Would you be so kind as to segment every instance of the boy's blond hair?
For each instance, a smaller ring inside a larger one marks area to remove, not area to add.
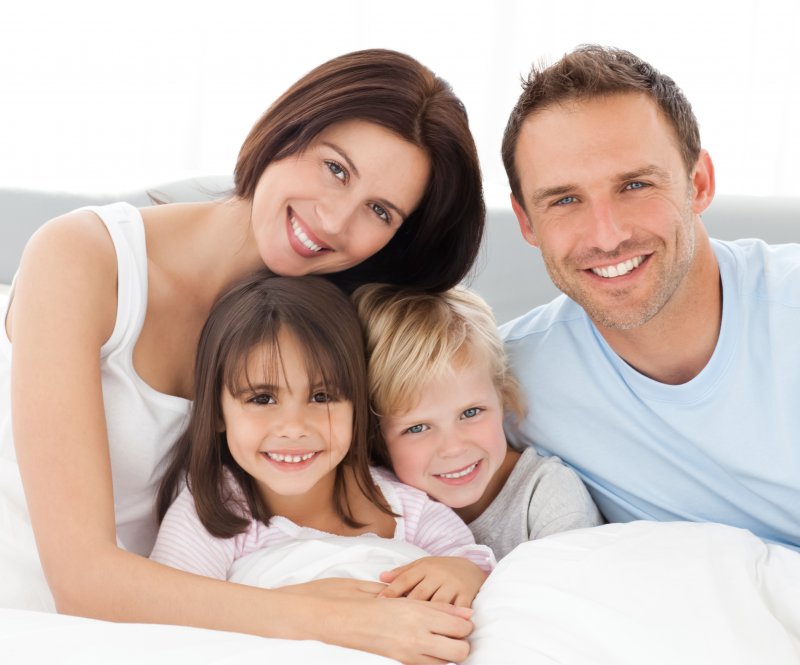
[[[353,296],[365,333],[367,347],[369,386],[373,411],[380,417],[403,412],[413,407],[422,387],[447,375],[454,367],[483,362],[491,374],[505,411],[520,419],[524,417],[525,407],[520,387],[510,371],[503,344],[498,334],[496,321],[489,306],[481,297],[465,288],[459,287],[437,294],[422,292],[380,284],[371,284],[359,287]]]

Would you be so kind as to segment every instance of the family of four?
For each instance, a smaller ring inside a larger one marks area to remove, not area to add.
[[[587,45],[530,74],[506,127],[502,151],[522,236],[540,250],[550,276],[565,295],[498,329],[490,308],[461,285],[480,249],[485,215],[479,164],[463,105],[443,80],[406,55],[383,49],[336,57],[303,77],[270,107],[250,132],[236,162],[233,193],[220,201],[135,208],[124,203],[75,211],[45,224],[28,242],[4,312],[0,342],[0,463],[15,470],[3,492],[16,500],[31,528],[19,541],[53,608],[65,613],[111,620],[189,625],[275,637],[310,639],[371,651],[406,662],[458,662],[468,655],[472,600],[497,561],[522,542],[566,530],[635,519],[709,521],[742,527],[771,542],[800,549],[800,245],[769,246],[757,240],[709,240],[700,218],[714,196],[714,171],[690,105],[673,81],[627,51]],[[407,545],[407,560],[379,572],[376,580],[329,577],[262,587],[234,582],[238,564],[261,551],[321,540],[340,542]]]

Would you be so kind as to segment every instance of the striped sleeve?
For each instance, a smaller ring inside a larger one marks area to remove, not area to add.
[[[476,544],[471,531],[452,509],[430,498],[423,492],[398,482],[393,486],[402,504],[402,512],[405,523],[405,539],[423,549],[432,556],[458,556],[467,558],[487,573],[492,571],[497,562],[491,549],[484,545]]]
[[[235,557],[235,538],[220,539],[212,536],[205,528],[198,517],[191,492],[186,487],[178,496],[167,512],[159,530],[154,548],[150,556],[152,560],[183,570],[208,577],[225,580]]]

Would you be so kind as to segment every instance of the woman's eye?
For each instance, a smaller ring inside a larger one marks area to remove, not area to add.
[[[428,426],[423,424],[418,424],[407,428],[406,432],[413,434],[420,433],[428,429]]]
[[[472,418],[476,416],[480,413],[482,409],[476,407],[472,407],[467,409],[462,413],[462,417],[467,418]]]
[[[375,214],[381,219],[388,224],[391,222],[391,216],[387,210],[383,207],[377,204],[373,203],[369,206]]]
[[[330,172],[339,180],[343,182],[347,182],[347,172],[342,165],[335,161],[331,160],[326,160],[325,163]]]
[[[275,398],[270,394],[257,394],[248,399],[248,403],[252,403],[261,405],[274,404],[276,403]]]

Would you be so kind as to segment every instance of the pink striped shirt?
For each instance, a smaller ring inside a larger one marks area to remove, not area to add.
[[[302,539],[316,539],[332,535],[312,528],[299,526],[285,517],[274,516],[267,525],[253,519],[245,531],[231,538],[217,538],[208,533],[196,513],[193,497],[188,489],[184,489],[169,509],[161,525],[151,557],[155,561],[204,576],[227,580],[230,569],[236,560],[258,550]],[[393,539],[409,542],[424,550],[431,556],[460,556],[468,559],[489,573],[497,562],[490,548],[476,544],[469,528],[450,508],[429,498],[425,493],[402,483],[389,471],[379,468],[371,468],[372,478],[394,513],[398,514]],[[373,533],[358,537],[376,537]]]

